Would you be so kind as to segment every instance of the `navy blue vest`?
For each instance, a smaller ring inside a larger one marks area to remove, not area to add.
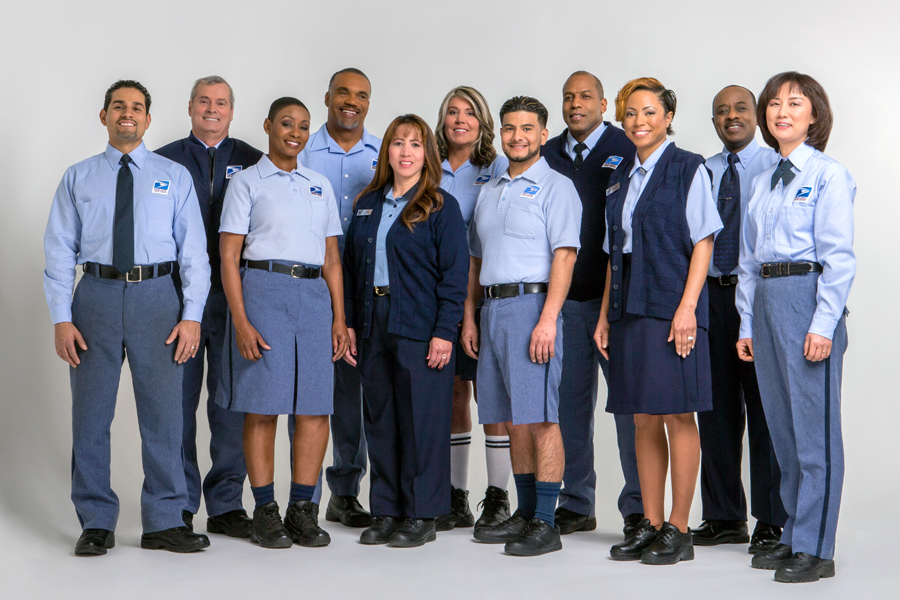
[[[560,135],[548,141],[540,151],[551,168],[572,180],[579,195],[583,208],[580,238],[581,245],[575,265],[567,299],[582,302],[602,298],[605,282],[608,256],[603,250],[606,202],[605,194],[611,174],[622,169],[621,163],[609,159],[617,156],[622,162],[635,155],[635,147],[622,130],[605,121],[606,128],[585,159],[581,168],[576,172],[573,161],[566,152],[567,129]]]
[[[188,137],[171,143],[154,152],[184,166],[191,174],[205,227],[211,271],[211,286],[221,288],[220,258],[219,251],[219,230],[224,197],[230,177],[236,171],[234,167],[246,168],[255,165],[264,154],[243,141],[229,137],[224,139],[217,150],[215,162],[214,189],[210,190],[209,160],[206,148],[191,132]],[[180,285],[176,274],[176,287],[180,290]]]
[[[632,256],[629,295],[626,308],[622,299],[623,254],[622,249],[623,239],[622,224],[624,203],[630,182],[628,175],[634,165],[633,158],[616,170],[610,180],[607,199],[607,212],[612,265],[609,322],[621,319],[625,312],[635,315],[672,320],[682,299],[687,279],[693,247],[685,212],[687,195],[696,172],[705,162],[702,156],[677,148],[674,143],[666,148],[656,165],[637,203],[632,220]],[[707,289],[705,279],[695,312],[699,328],[708,329],[708,306]]]

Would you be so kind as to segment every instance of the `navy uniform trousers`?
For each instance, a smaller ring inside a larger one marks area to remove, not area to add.
[[[364,411],[366,435],[369,443],[370,477],[370,508],[374,516],[433,518],[450,512],[450,430],[455,357],[451,355],[448,365],[441,370],[427,367],[428,342],[388,333],[389,296],[374,298],[373,321],[369,337],[360,341],[359,366],[365,398]]]
[[[827,560],[833,558],[844,471],[844,459],[841,426],[840,397],[843,355],[847,346],[846,316],[842,316],[834,331],[830,358],[814,363],[804,358],[804,342],[816,308],[817,276],[808,275],[760,279],[754,297],[753,348],[761,396],[771,437],[782,475],[780,490],[787,517],[780,542],[792,547],[793,552],[805,552]]]
[[[110,484],[110,427],[113,419],[123,360],[127,354],[132,377],[141,441],[144,481],[141,498],[142,525],[145,534],[184,525],[181,514],[187,500],[182,459],[182,367],[173,360],[177,342],[167,346],[164,342],[180,319],[181,305],[170,275],[135,283],[84,275],[74,293],[72,309],[73,323],[84,337],[88,350],[79,352],[80,366],[70,369],[72,396],[73,449],[72,460],[72,498],[82,528],[115,530],[119,511],[118,499]]]
[[[712,378],[713,410],[697,414],[701,446],[701,492],[704,520],[747,521],[747,507],[741,469],[745,420],[748,429],[752,516],[762,523],[782,527],[787,517],[779,493],[780,473],[771,440],[759,391],[754,364],[739,360],[736,349],[741,319],[735,305],[735,286],[723,286],[712,280],[709,284],[709,341]]]
[[[185,509],[194,514],[198,513],[201,497],[201,476],[199,469],[196,443],[197,415],[202,389],[204,353],[207,360],[207,394],[206,411],[210,429],[210,454],[212,465],[202,484],[202,490],[208,516],[216,516],[243,508],[242,501],[243,487],[246,474],[242,442],[243,414],[224,409],[215,402],[219,378],[222,372],[222,354],[225,341],[227,302],[223,289],[216,287],[211,287],[202,319],[200,344],[196,356],[184,363],[183,392],[183,435],[184,471],[188,494],[188,499]]]
[[[602,298],[583,302],[566,300],[562,308],[564,339],[563,365],[559,394],[559,423],[564,444],[565,460],[564,486],[560,493],[559,506],[583,515],[595,515],[596,475],[594,464],[594,420],[599,384],[598,364],[606,379],[608,362],[600,353],[592,339],[599,316]],[[643,513],[635,450],[635,427],[632,415],[616,414],[615,419],[620,462],[625,482],[618,499],[618,508],[623,518],[635,513]]]

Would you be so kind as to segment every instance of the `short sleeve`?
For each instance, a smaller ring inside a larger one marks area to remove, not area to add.
[[[252,192],[249,183],[250,170],[242,170],[233,177],[226,191],[224,199],[219,231],[243,235],[248,234],[250,229],[250,218],[252,207]],[[256,170],[251,170],[255,174]]]
[[[548,240],[552,251],[562,247],[581,248],[580,237],[582,213],[582,205],[576,190],[570,180],[566,179],[556,185],[545,206]]]
[[[343,236],[343,231],[340,219],[340,213],[335,196],[333,192],[333,188],[328,180],[323,178],[321,182],[322,183],[323,195],[328,205],[328,219],[326,237]]]
[[[477,230],[477,223],[475,222],[474,217],[468,229],[468,243],[470,256],[478,258],[482,258],[482,245]]]
[[[724,228],[715,202],[712,196],[712,184],[706,167],[702,165],[697,169],[691,184],[686,201],[686,216],[692,241],[694,245],[712,234],[716,234]]]

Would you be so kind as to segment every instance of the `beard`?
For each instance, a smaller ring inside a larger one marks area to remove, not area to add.
[[[515,162],[519,163],[523,162],[527,162],[531,160],[540,153],[540,145],[536,150],[530,153],[523,157],[511,157],[507,155],[508,160],[511,162]]]

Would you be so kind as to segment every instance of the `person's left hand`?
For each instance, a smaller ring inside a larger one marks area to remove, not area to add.
[[[170,334],[165,343],[169,345],[177,339],[179,340],[175,351],[175,355],[174,359],[178,364],[182,364],[196,355],[199,344],[201,329],[199,322],[187,320],[181,320],[175,327]]]
[[[448,364],[452,355],[453,343],[438,337],[432,337],[429,343],[429,351],[427,357],[427,363],[429,368],[440,370]]]
[[[350,345],[350,336],[345,323],[337,321],[333,323],[332,332],[333,355],[332,362],[336,362],[342,358],[346,353]]]
[[[555,320],[551,322],[545,322],[542,318],[532,332],[529,349],[529,354],[533,363],[543,364],[549,362],[555,355],[555,340],[557,332],[557,325]]]
[[[818,334],[808,333],[805,340],[804,347],[804,357],[811,362],[818,362],[827,358],[831,355],[832,345],[832,341]]]
[[[689,354],[696,342],[697,329],[696,318],[694,310],[680,304],[672,320],[668,342],[675,341],[675,348],[678,355],[685,359]]]

